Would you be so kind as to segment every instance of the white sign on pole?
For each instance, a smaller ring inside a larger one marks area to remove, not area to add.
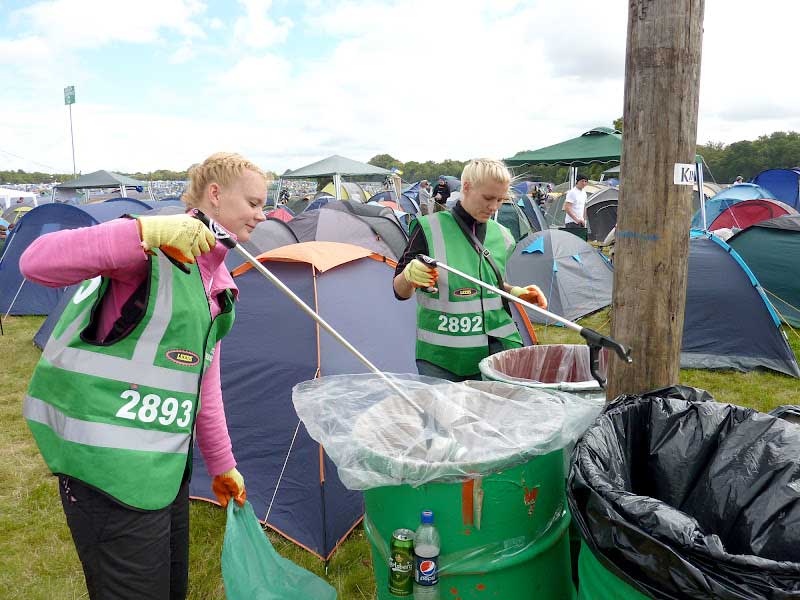
[[[674,168],[674,184],[679,185],[694,185],[696,181],[696,166],[692,164],[675,163]]]

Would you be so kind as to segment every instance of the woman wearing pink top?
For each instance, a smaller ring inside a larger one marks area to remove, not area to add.
[[[239,293],[224,263],[226,250],[203,224],[189,214],[119,219],[89,228],[61,231],[45,235],[33,242],[20,259],[20,268],[26,279],[51,287],[62,287],[99,277],[108,283],[99,299],[91,324],[81,333],[82,339],[106,348],[126,336],[147,311],[149,281],[156,248],[176,262],[197,264],[213,320],[222,312],[221,301]],[[147,511],[127,504],[102,489],[56,470],[64,510],[84,571],[90,598],[181,599],[186,597],[188,575],[189,512],[188,485],[190,466],[187,462],[177,496],[167,507]],[[240,241],[246,241],[257,224],[265,219],[263,208],[267,193],[267,177],[256,165],[236,154],[218,152],[190,170],[188,187],[183,199],[187,206],[205,212]],[[194,421],[197,442],[213,480],[212,487],[223,507],[232,498],[242,504],[245,497],[244,480],[236,468],[224,414],[220,380],[220,350],[218,341],[210,363],[202,376],[200,391],[201,406]],[[37,413],[29,408],[26,396],[26,418],[36,426]],[[126,478],[126,473],[121,472],[112,477]]]

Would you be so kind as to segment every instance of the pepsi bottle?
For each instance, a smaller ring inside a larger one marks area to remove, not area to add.
[[[438,583],[439,579],[438,568],[438,562],[441,544],[440,536],[434,524],[434,515],[432,511],[426,510],[421,513],[421,523],[415,533],[414,545],[415,563],[415,597],[420,596],[428,597],[438,592]]]

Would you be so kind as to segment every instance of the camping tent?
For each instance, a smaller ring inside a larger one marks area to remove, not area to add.
[[[341,199],[362,203],[367,203],[367,194],[359,183],[342,181],[341,184]],[[330,197],[335,199],[335,187],[333,181],[324,187],[318,193],[328,194]],[[312,209],[310,204],[306,210]],[[315,195],[315,200],[318,198]]]
[[[19,270],[19,258],[31,242],[43,234],[55,231],[89,226],[114,219],[126,214],[142,213],[150,210],[146,204],[133,200],[127,199],[111,202],[106,202],[79,206],[60,203],[43,204],[29,211],[13,228],[6,241],[0,261],[0,312],[16,315],[46,315],[54,308],[63,292],[63,288],[49,288],[25,281]]]
[[[333,155],[327,158],[283,174],[281,179],[332,179],[334,196],[340,199],[344,197],[342,191],[342,176],[383,176],[392,175],[391,171],[367,163],[363,163],[337,155]]]
[[[539,165],[543,164],[576,166],[596,163],[619,162],[622,146],[622,137],[619,131],[605,127],[596,127],[575,138],[536,150],[520,152],[503,161],[509,166]]]
[[[105,189],[118,188],[120,193],[123,197],[127,196],[127,188],[149,188],[149,183],[140,181],[120,174],[104,170],[100,170],[57,185],[53,187],[54,194],[57,192],[74,192],[85,189]],[[152,193],[150,195],[152,199]]]
[[[363,513],[362,494],[344,489],[338,478],[336,468],[319,445],[311,439],[295,413],[291,398],[293,385],[319,376],[363,372],[367,369],[252,267],[234,273],[240,293],[235,324],[221,346],[221,370],[226,416],[239,469],[247,482],[248,499],[261,520],[265,517],[284,463],[285,468],[267,524],[279,533],[326,560],[359,521]],[[414,355],[416,302],[396,302],[390,282],[394,268],[369,251],[346,244],[313,242],[289,246],[268,253],[261,261],[332,326],[380,368],[390,372],[415,372]],[[195,452],[191,496],[214,501],[209,478],[199,452]]]
[[[586,316],[611,304],[614,270],[601,254],[575,235],[565,231],[548,229],[528,235],[518,242],[506,268],[507,281],[517,284],[534,283],[540,287],[548,299],[548,310],[571,320]],[[537,313],[529,312],[530,320],[538,323],[553,323]]]
[[[766,198],[767,199],[776,199],[772,193],[764,188],[754,184],[744,183],[727,188],[706,201],[705,207],[707,224],[711,223],[718,217],[721,212],[740,201]],[[701,210],[697,210],[692,219],[691,227],[695,229],[700,229],[703,227]]]
[[[795,274],[800,264],[800,215],[790,215],[763,221],[740,232],[728,240],[729,245],[739,254],[757,278],[773,306],[783,321],[794,327],[800,327],[800,279]]]
[[[511,201],[503,202],[495,214],[495,219],[501,224],[508,228],[515,240],[518,241],[533,231],[526,215],[517,203],[512,200]]]
[[[689,241],[688,278],[681,358],[681,368],[753,370],[762,368],[800,377],[800,368],[780,327],[780,321],[756,278],[736,251],[715,235],[694,230]]]
[[[319,210],[305,211],[286,224],[300,242],[317,241],[337,242],[353,244],[394,260],[399,259],[405,244],[398,249],[392,248],[372,226],[357,215],[347,211],[336,210],[327,206]],[[401,228],[394,218],[390,222],[394,228]],[[392,210],[382,206],[377,208],[388,210],[391,214]],[[400,240],[405,239],[400,229]]]
[[[800,211],[800,168],[794,168],[792,169],[769,169],[761,172],[752,179],[752,183],[756,184],[769,190],[776,198]]]
[[[268,217],[265,221],[258,223],[255,229],[251,232],[249,240],[240,245],[253,256],[284,246],[297,243],[299,240],[286,221]],[[225,263],[228,269],[232,270],[246,261],[236,250],[230,250],[225,257]]]
[[[405,192],[400,195],[399,200],[394,191],[381,191],[370,197],[369,202],[391,201],[397,204],[399,209],[406,213],[415,215],[420,213],[420,211],[416,200],[417,196],[416,194],[412,199],[412,195]]]
[[[392,252],[399,257],[402,253],[408,241],[408,235],[405,228],[396,217],[393,210],[388,207],[339,201],[327,203],[324,210],[336,210],[351,213],[369,225],[376,235],[391,248]]]
[[[797,215],[798,211],[781,201],[769,199],[757,199],[753,200],[743,200],[728,207],[719,214],[707,228],[712,231],[725,228],[734,229],[732,228],[744,229],[759,222],[786,215]]]
[[[525,194],[516,194],[512,191],[511,196],[512,200],[520,207],[527,218],[529,224],[532,232],[539,231],[548,227],[546,219],[538,203],[534,202]]]
[[[37,194],[29,192],[8,188],[4,188],[0,187],[0,213],[3,209],[7,209],[22,199],[23,200],[27,199],[31,201],[33,206],[37,206]]]
[[[586,204],[585,209],[586,220],[588,227],[588,239],[592,241],[603,241],[607,237],[609,233],[616,225],[618,204],[619,202],[619,192],[618,188],[609,187],[600,191],[589,198]]]

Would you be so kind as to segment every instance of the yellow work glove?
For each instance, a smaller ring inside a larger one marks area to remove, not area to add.
[[[194,263],[197,256],[210,250],[216,243],[216,239],[209,229],[200,221],[187,214],[159,216],[142,216],[137,219],[142,246],[147,252],[157,248],[161,249],[165,254],[182,263]]]
[[[239,506],[243,506],[246,496],[245,484],[242,476],[235,467],[215,477],[212,482],[212,489],[222,507],[226,507],[232,497]]]
[[[405,279],[414,287],[428,288],[433,287],[438,277],[438,273],[436,269],[429,267],[417,258],[410,261],[402,272]]]
[[[534,304],[545,310],[548,304],[546,297],[538,286],[534,285],[529,285],[524,287],[514,286],[510,291],[510,293],[524,301]]]

